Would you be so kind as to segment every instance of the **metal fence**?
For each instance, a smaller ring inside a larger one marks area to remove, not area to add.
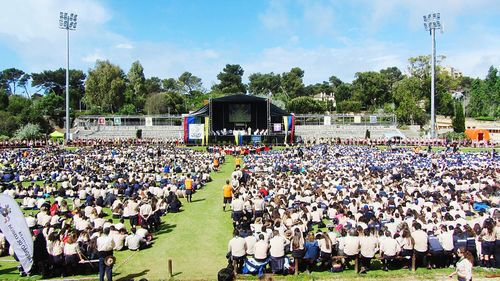
[[[78,117],[75,121],[75,126],[82,128],[89,129],[93,127],[97,127],[101,126],[112,127],[135,126],[182,126],[182,115],[163,115],[141,116],[82,116]]]
[[[396,116],[392,114],[332,114],[328,115],[310,114],[306,114],[302,115],[295,115],[295,125],[342,125],[365,126],[397,126],[397,121]]]
[[[93,127],[104,126],[108,127],[133,126],[181,126],[183,120],[182,115],[172,115],[128,116],[118,116],[80,116],[74,121],[77,127],[89,129]],[[391,114],[332,114],[328,115],[314,114],[303,114],[299,115],[295,115],[295,125],[341,125],[364,126],[397,126],[396,116]]]

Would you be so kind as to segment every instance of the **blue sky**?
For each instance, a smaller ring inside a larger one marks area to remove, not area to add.
[[[484,77],[490,64],[500,68],[500,6],[497,0],[279,0],[272,1],[256,0],[180,0],[146,1],[116,0],[108,1],[86,0],[0,0],[2,15],[0,19],[0,69],[15,67],[31,72],[65,67],[65,32],[58,28],[59,11],[75,12],[79,15],[77,31],[71,32],[71,67],[86,71],[94,66],[96,59],[106,59],[121,66],[126,73],[133,61],[140,60],[144,67],[146,76],[177,77],[184,71],[189,71],[202,78],[206,88],[217,82],[216,76],[227,63],[240,64],[245,71],[245,80],[250,73],[261,72],[283,73],[297,66],[305,70],[305,83],[323,82],[333,74],[349,82],[358,71],[378,70],[394,65],[405,71],[408,57],[430,53],[431,42],[429,34],[424,31],[422,15],[437,11],[441,13],[446,32],[437,35],[437,53],[446,56],[445,65],[455,67],[472,77]]]

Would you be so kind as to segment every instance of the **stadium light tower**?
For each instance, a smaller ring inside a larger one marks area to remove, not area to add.
[[[435,30],[442,30],[441,20],[440,17],[440,13],[432,13],[434,14],[423,15],[425,31],[429,31],[432,39],[432,44],[431,67],[431,138],[436,138],[435,114],[435,64],[436,58],[435,44],[436,46],[435,39]]]
[[[77,25],[77,14],[71,13],[69,16],[67,12],[60,12],[59,27],[61,29],[65,29],[67,32],[66,48],[67,50],[66,73],[66,143],[70,138],[70,127],[69,106],[69,30],[75,30]]]

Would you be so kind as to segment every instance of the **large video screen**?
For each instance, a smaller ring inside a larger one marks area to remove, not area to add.
[[[251,122],[251,108],[250,104],[229,104],[229,122],[234,123],[246,123]]]

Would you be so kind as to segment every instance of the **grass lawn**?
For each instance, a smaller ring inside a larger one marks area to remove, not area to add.
[[[227,249],[227,244],[231,237],[232,225],[229,211],[222,212],[222,186],[233,170],[234,164],[233,157],[228,155],[226,163],[222,166],[221,171],[211,174],[214,180],[194,195],[192,203],[187,203],[185,199],[180,199],[183,203],[183,211],[176,214],[168,214],[162,218],[164,222],[161,229],[155,236],[155,241],[153,247],[137,252],[127,251],[115,252],[117,261],[113,270],[115,280],[129,281],[144,278],[150,280],[170,280],[167,263],[170,258],[173,262],[173,280],[216,280],[216,273],[227,264],[225,257]],[[303,273],[297,276],[273,276],[274,280],[298,281],[306,280],[454,280],[446,277],[453,269],[444,269],[432,270],[420,269],[415,272],[400,270],[386,272],[379,270],[370,271],[365,275],[356,274],[353,270],[347,270],[341,273],[315,272],[311,274]],[[39,280],[40,276],[20,278],[16,269],[17,263],[10,257],[0,257],[0,280]],[[477,268],[474,272],[474,280],[488,280],[494,274]],[[97,275],[74,277],[86,280],[97,280]],[[239,276],[238,280],[258,280],[253,276]],[[105,209],[105,213],[110,213],[110,209]]]

